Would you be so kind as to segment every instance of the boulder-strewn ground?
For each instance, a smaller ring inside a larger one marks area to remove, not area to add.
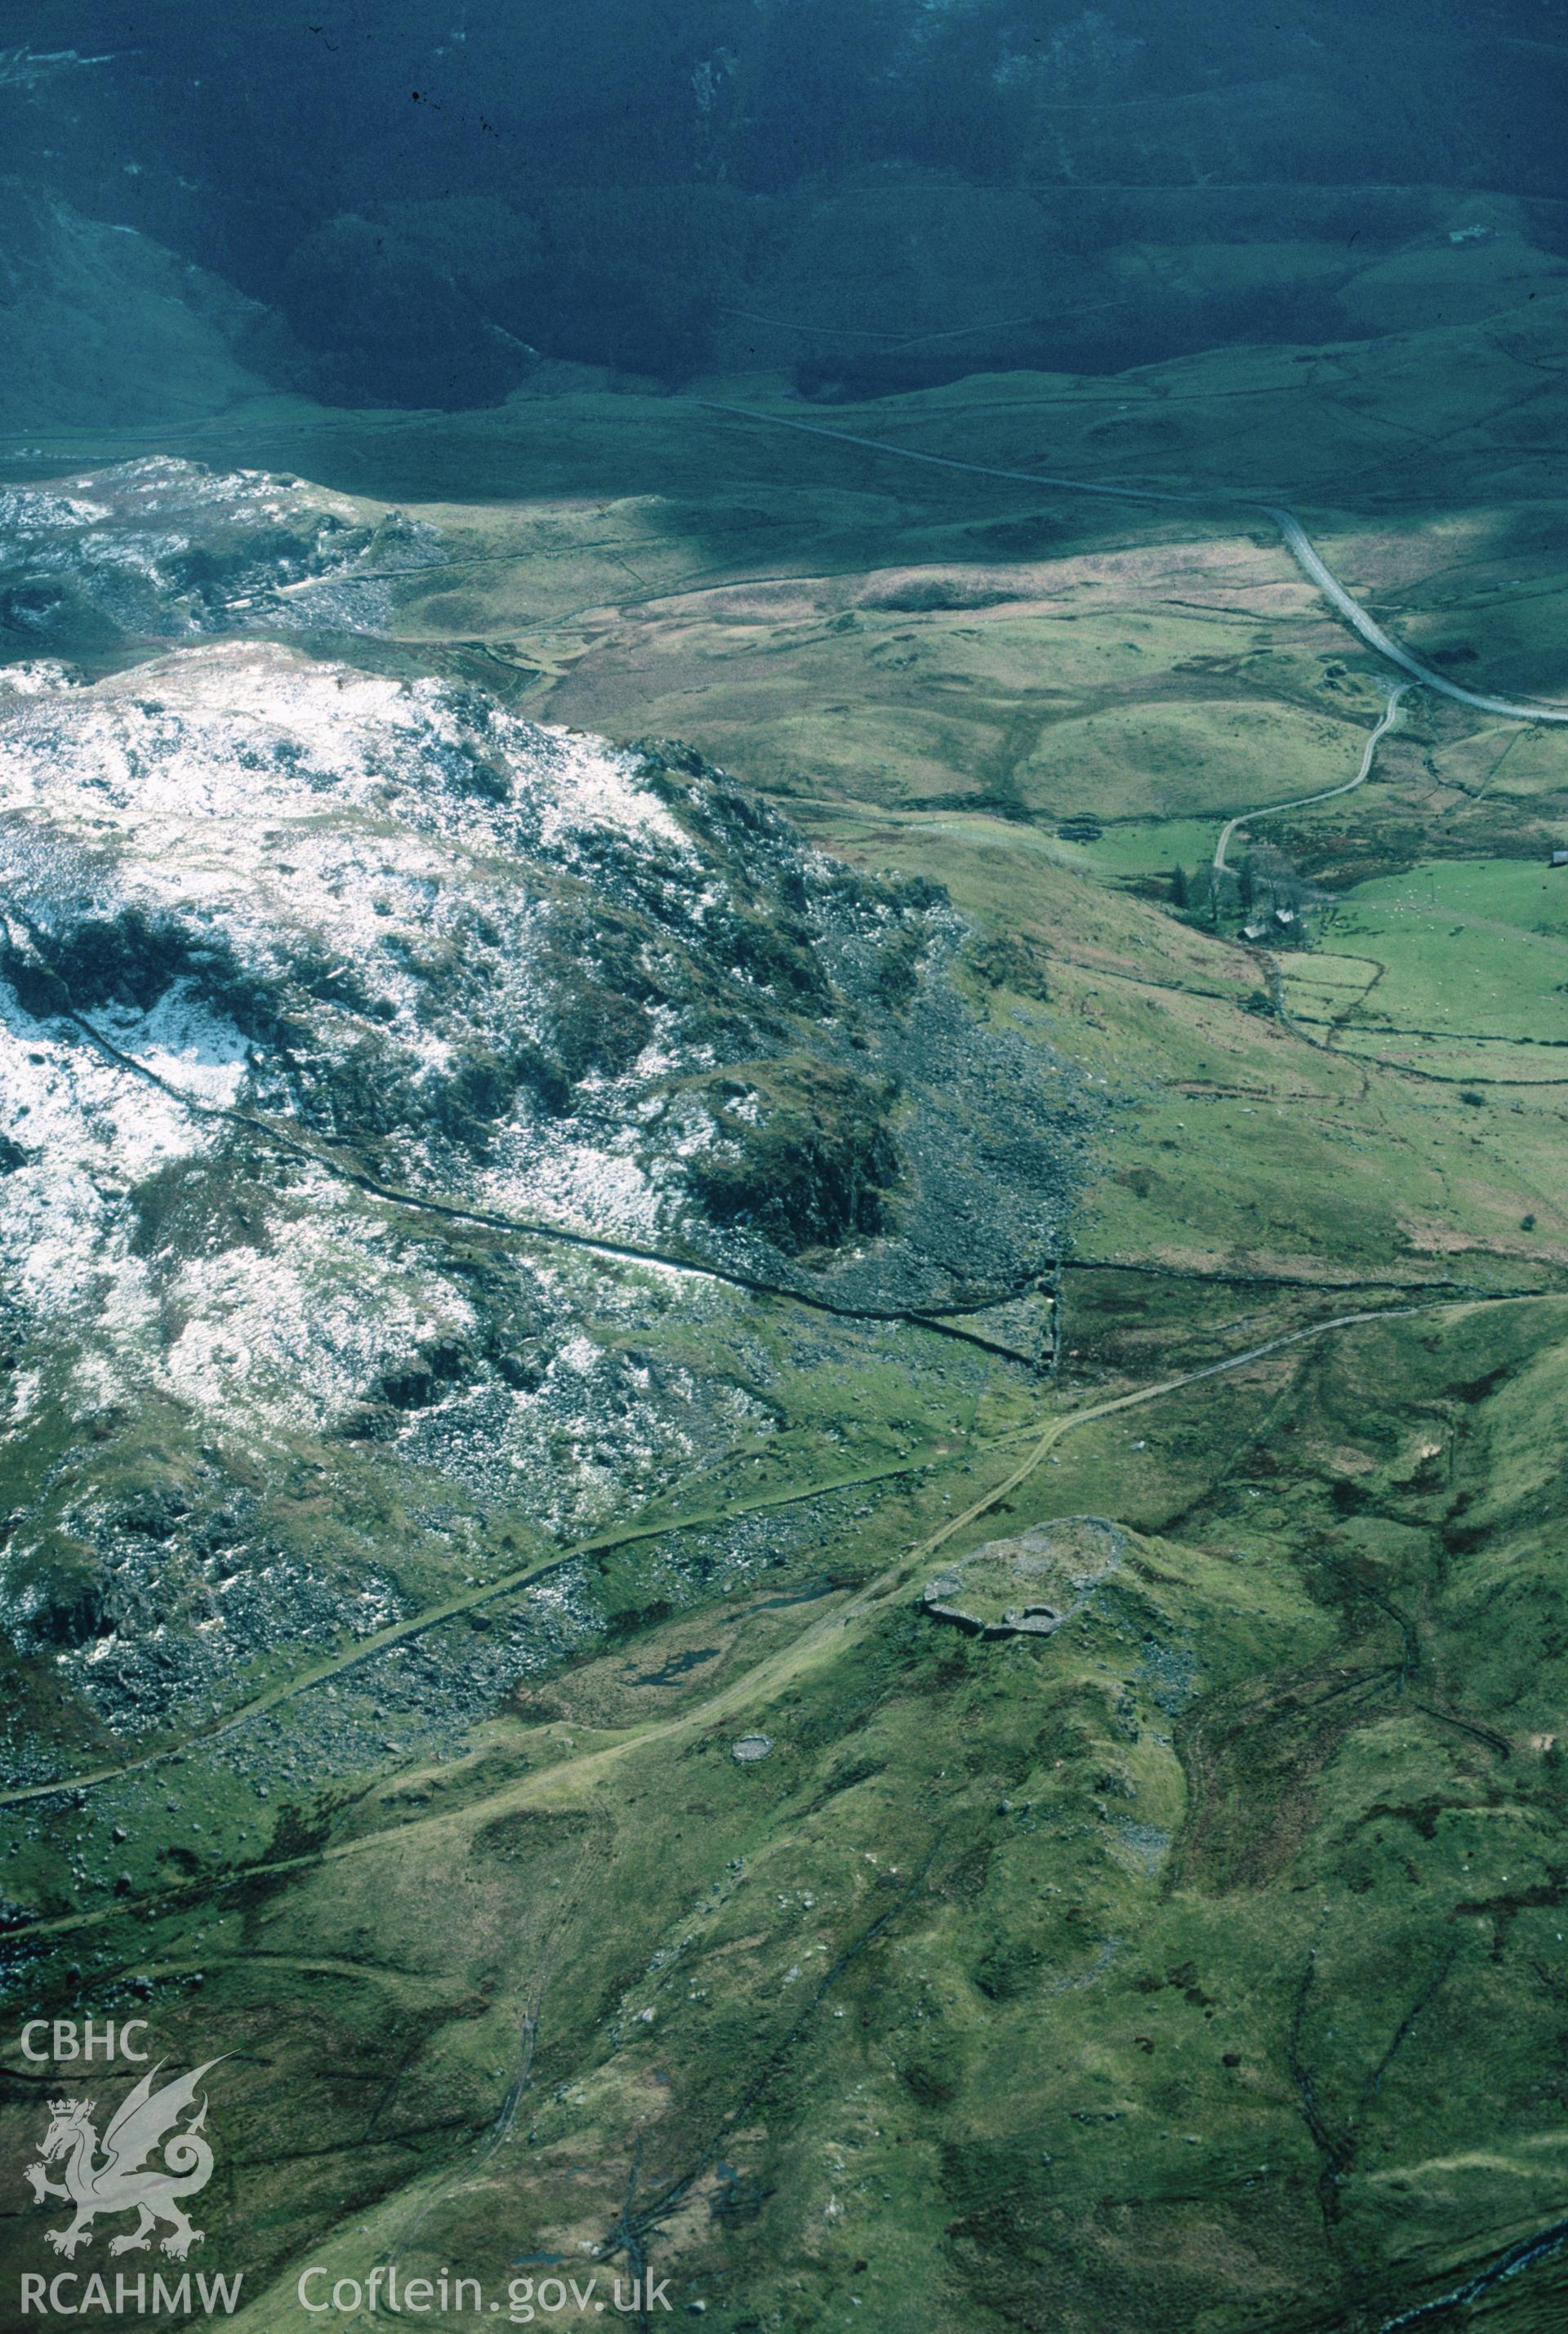
[[[1091,1110],[1084,1087],[1038,1048],[981,1024],[960,960],[966,930],[935,886],[861,879],[813,851],[774,813],[681,747],[628,750],[524,721],[472,687],[389,678],[265,644],[227,644],[168,654],[84,688],[48,660],[31,659],[0,699],[0,1232],[5,1259],[10,1529],[0,1599],[10,1643],[111,1726],[167,1726],[183,1694],[224,1695],[296,1633],[373,1632],[417,1608],[449,1561],[444,1533],[540,1547],[630,1510],[782,1426],[781,1358],[726,1352],[752,1288],[801,1294],[783,1307],[838,1358],[846,1339],[896,1336],[899,1316],[1025,1298],[1061,1240]],[[305,541],[324,501],[255,477],[208,483],[141,466],[70,493],[19,497],[68,588],[143,593],[154,630],[216,621],[177,595],[189,540],[135,530],[139,497],[168,526],[177,488],[245,574]],[[267,1479],[298,1463],[322,1470],[332,1526],[268,1502]],[[449,1513],[399,1542],[388,1519],[404,1500]]]
[[[440,562],[442,547],[437,530],[387,512],[368,524],[354,501],[293,478],[257,471],[214,472],[205,464],[152,455],[46,486],[0,489],[0,641],[10,658],[63,650],[72,658],[120,662],[133,645],[249,631],[372,633],[384,623],[394,583]],[[15,667],[0,667],[0,689],[6,688]]]

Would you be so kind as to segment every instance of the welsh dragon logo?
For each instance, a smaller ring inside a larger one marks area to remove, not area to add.
[[[169,2224],[160,2250],[183,2260],[193,2244],[203,2242],[203,2232],[192,2226],[180,2201],[200,2193],[212,2175],[215,2156],[205,2133],[207,2098],[183,2130],[176,2127],[196,2100],[202,2079],[217,2060],[212,2060],[153,2091],[159,2066],[141,2078],[118,2109],[100,2141],[91,2099],[53,2099],[40,2160],[25,2168],[37,2204],[57,2198],[74,2206],[74,2218],[67,2226],[44,2232],[47,2242],[69,2259],[92,2238],[91,2223],[99,2214],[139,2213],[136,2228],[112,2240],[108,2250],[115,2255],[149,2248],[158,2224]],[[63,2162],[63,2180],[51,2180],[47,2166]],[[161,2145],[162,2165],[147,2161]]]

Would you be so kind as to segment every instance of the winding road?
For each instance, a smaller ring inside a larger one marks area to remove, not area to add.
[[[1494,696],[1468,690],[1429,666],[1395,641],[1333,574],[1310,540],[1298,518],[1288,509],[1251,496],[1217,489],[1204,493],[1109,485],[1055,475],[1011,469],[910,449],[859,435],[710,400],[693,400],[702,409],[757,424],[790,429],[866,449],[894,458],[1103,498],[1192,507],[1223,502],[1234,508],[1262,513],[1275,527],[1290,556],[1330,605],[1374,651],[1421,686],[1473,709],[1527,723],[1568,725],[1568,708]]]
[[[1393,685],[1388,691],[1384,713],[1368,738],[1361,766],[1355,776],[1340,786],[1236,815],[1225,825],[1218,837],[1212,863],[1216,873],[1227,873],[1227,850],[1235,833],[1253,821],[1345,795],[1359,788],[1371,775],[1379,742],[1397,723],[1400,704],[1412,684],[1404,682]]]

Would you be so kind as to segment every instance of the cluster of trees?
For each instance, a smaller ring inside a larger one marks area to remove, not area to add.
[[[1328,906],[1330,899],[1280,853],[1267,845],[1257,845],[1222,872],[1207,863],[1189,874],[1178,863],[1170,872],[1169,902],[1178,914],[1207,929],[1236,931],[1261,924],[1269,930],[1274,945],[1285,945],[1301,937],[1302,920],[1312,911]]]

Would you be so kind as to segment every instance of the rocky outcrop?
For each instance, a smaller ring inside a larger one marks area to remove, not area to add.
[[[132,1731],[216,1693],[233,1664],[373,1631],[428,1598],[481,1526],[550,1542],[635,1507],[774,1427],[771,1346],[736,1327],[752,1289],[799,1292],[807,1335],[996,1295],[1034,1276],[1068,1210],[1089,1104],[1060,1065],[977,1022],[952,970],[966,929],[933,886],[862,878],[813,851],[776,813],[679,746],[624,748],[524,721],[480,691],[234,641],[178,649],[86,687],[61,660],[30,656],[0,698],[0,1441],[10,1535],[0,1565],[0,1631],[23,1655],[52,1654],[51,1679]],[[149,624],[200,632],[207,603],[186,599],[192,542],[231,586],[279,563],[368,552],[313,489],[140,465],[31,496],[18,539],[119,622],[136,591]]]
[[[1019,1536],[982,1544],[927,1584],[921,1601],[927,1615],[988,1640],[1017,1635],[1050,1636],[1084,1607],[1097,1587],[1120,1568],[1127,1536],[1120,1527],[1105,1519],[1082,1516],[1053,1519]]]
[[[442,558],[445,546],[434,530],[394,512],[363,512],[354,501],[295,478],[255,470],[214,472],[202,463],[156,455],[40,486],[0,488],[0,651],[20,661],[0,668],[0,690],[40,669],[42,650],[73,659],[122,656],[125,644],[248,632],[362,635],[384,630],[398,581]]]

